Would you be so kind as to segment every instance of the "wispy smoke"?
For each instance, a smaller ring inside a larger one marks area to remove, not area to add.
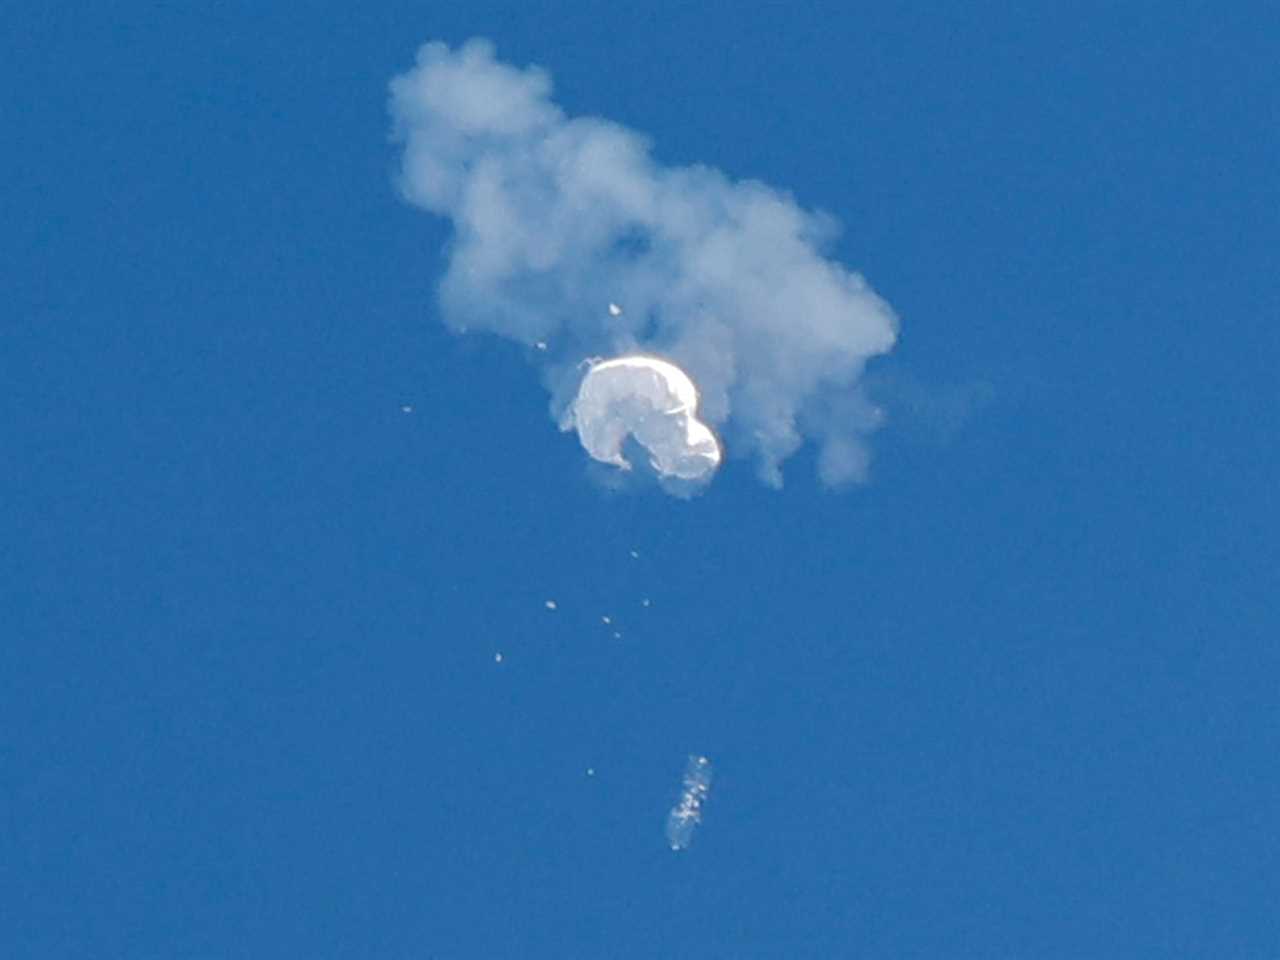
[[[536,67],[521,69],[496,61],[491,43],[474,39],[455,51],[437,42],[421,48],[415,68],[391,81],[391,107],[397,139],[404,144],[401,185],[406,200],[451,220],[456,234],[439,294],[445,322],[458,331],[491,331],[525,344],[543,365],[557,421],[577,390],[583,357],[637,353],[671,358],[699,385],[701,416],[716,427],[730,456],[755,455],[766,483],[781,484],[780,464],[808,439],[820,445],[819,472],[825,483],[838,485],[863,478],[869,458],[863,438],[878,425],[879,414],[858,385],[867,359],[892,349],[897,324],[893,312],[858,275],[820,254],[835,231],[832,219],[799,208],[791,197],[756,181],[733,181],[712,167],[660,167],[641,135],[601,118],[568,118],[551,100],[550,76]]]

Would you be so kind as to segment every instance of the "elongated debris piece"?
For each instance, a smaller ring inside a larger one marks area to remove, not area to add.
[[[682,780],[682,790],[678,800],[669,813],[666,823],[666,836],[672,851],[685,850],[690,844],[695,830],[702,818],[702,809],[709,791],[712,778],[712,768],[709,760],[706,756],[689,755]]]

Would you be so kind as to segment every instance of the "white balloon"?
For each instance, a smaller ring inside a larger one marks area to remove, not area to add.
[[[593,364],[581,384],[564,426],[576,428],[581,444],[592,458],[628,471],[632,466],[622,453],[628,435],[648,452],[650,465],[659,476],[695,481],[709,478],[719,466],[722,456],[718,441],[709,427],[697,418],[698,391],[686,372],[667,360],[645,355],[629,355]]]

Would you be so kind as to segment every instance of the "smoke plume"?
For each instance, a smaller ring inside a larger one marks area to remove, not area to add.
[[[818,467],[822,480],[833,487],[864,478],[868,460],[865,439],[881,418],[859,386],[866,360],[893,348],[897,319],[860,276],[821,254],[835,230],[831,218],[799,208],[790,196],[756,181],[735,181],[709,166],[665,167],[655,162],[642,135],[595,116],[570,118],[551,100],[551,78],[539,67],[518,68],[497,61],[490,43],[474,39],[455,51],[438,42],[421,47],[414,67],[390,83],[395,136],[403,145],[400,187],[407,201],[452,221],[455,233],[439,295],[444,322],[457,331],[489,331],[525,344],[542,367],[555,420],[563,422],[584,375],[583,358],[635,354],[665,358],[688,374],[699,390],[699,416],[715,428],[730,456],[753,456],[766,483],[781,485],[781,463],[808,440],[819,446]]]

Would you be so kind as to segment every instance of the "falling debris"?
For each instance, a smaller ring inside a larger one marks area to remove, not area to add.
[[[621,307],[616,304],[611,302],[608,306],[608,311],[611,316],[616,317],[620,316],[623,312]]]
[[[714,434],[697,416],[698,391],[687,373],[674,364],[650,355],[627,355],[592,365],[581,383],[576,399],[561,424],[563,430],[576,429],[582,446],[592,458],[628,471],[633,467],[623,455],[623,446],[629,436],[649,453],[649,463],[660,477],[691,481],[708,480],[721,463],[721,450]]]
[[[612,623],[611,617],[606,615],[601,617],[602,624],[608,625]]]
[[[588,767],[586,771],[587,776],[592,777],[596,774],[593,767]]]
[[[499,663],[503,662],[503,656],[501,652],[496,652],[494,656],[495,663]]]
[[[406,404],[400,407],[401,411],[406,414],[413,412],[413,406]]]
[[[613,638],[616,639],[620,639],[622,638],[622,634],[618,631],[614,631],[613,634]]]
[[[551,610],[557,610],[557,605],[556,601],[552,600],[546,600],[545,605],[546,609]]]
[[[641,602],[643,606],[647,608],[652,604],[649,598],[644,598]]]
[[[537,341],[535,344],[536,349],[544,352],[547,348],[547,343],[544,341]]]
[[[630,556],[634,559],[639,559],[639,553],[635,550],[630,550]]]
[[[709,760],[706,756],[689,755],[682,780],[682,792],[676,804],[669,813],[666,824],[666,836],[671,849],[675,851],[686,849],[691,842],[694,831],[701,821],[702,808],[708,794],[713,772]]]

